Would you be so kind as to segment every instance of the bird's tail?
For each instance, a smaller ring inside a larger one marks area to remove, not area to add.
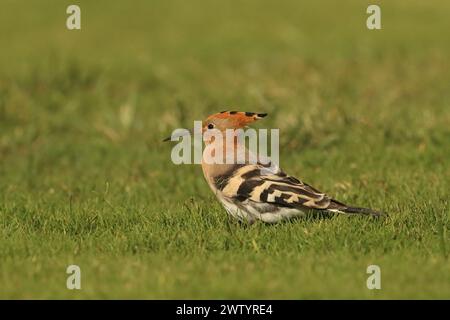
[[[379,211],[368,208],[356,207],[345,207],[347,208],[340,210],[343,212],[349,214],[361,214],[366,215],[377,216],[377,217],[385,215],[384,213]]]
[[[328,208],[329,211],[348,214],[357,214],[373,216],[374,216],[378,217],[386,215],[383,212],[375,210],[369,208],[357,207],[353,207],[345,205],[337,201],[333,200]]]

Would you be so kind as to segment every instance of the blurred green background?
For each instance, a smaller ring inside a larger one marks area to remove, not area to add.
[[[1,0],[0,7],[0,298],[444,298],[450,298],[449,230],[450,150],[450,41],[450,3],[446,1],[214,1],[95,1]],[[259,224],[247,228],[230,222],[205,183],[198,166],[174,166],[170,160],[171,145],[160,143],[175,128],[192,126],[193,121],[225,109],[270,113],[257,127],[280,128],[280,165],[287,171],[344,202],[377,208],[390,213],[389,219],[377,221],[356,217],[335,216],[329,219],[305,219],[273,226]],[[382,290],[371,291],[366,288],[366,266],[378,263],[382,271]],[[70,264],[82,267],[82,290],[67,291],[65,269]],[[72,3],[81,6],[81,31],[70,31],[66,27],[66,7]],[[379,4],[382,12],[382,30],[369,31],[366,26],[368,4]]]

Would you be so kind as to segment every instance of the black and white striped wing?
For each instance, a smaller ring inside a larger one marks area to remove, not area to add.
[[[223,195],[241,202],[248,200],[254,203],[265,204],[270,204],[279,207],[298,209],[303,210],[307,209],[320,210],[337,210],[341,207],[346,208],[344,205],[332,199],[325,194],[315,189],[309,185],[293,177],[287,175],[277,167],[273,168],[260,165],[247,165],[235,171],[233,175],[229,177],[223,187],[222,191]]]

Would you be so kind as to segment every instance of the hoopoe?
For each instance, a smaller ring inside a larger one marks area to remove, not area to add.
[[[209,150],[205,149],[203,153],[202,166],[204,176],[209,186],[229,214],[237,219],[251,223],[260,220],[269,223],[274,223],[283,220],[305,215],[310,212],[322,212],[369,215],[374,216],[380,216],[381,212],[366,208],[352,207],[335,200],[300,180],[283,172],[277,165],[266,161],[249,161],[250,151],[235,138],[232,145],[234,154],[245,153],[245,163],[229,163],[225,161],[217,163],[211,163],[205,159]],[[215,151],[223,147],[223,156],[226,157],[231,150],[227,150],[228,145],[224,143],[218,143],[212,138],[205,138],[210,130],[219,130],[225,137],[225,130],[230,129],[235,131],[245,128],[249,124],[265,117],[266,113],[243,112],[233,111],[224,111],[212,115],[202,122],[202,133],[206,145],[216,143]]]

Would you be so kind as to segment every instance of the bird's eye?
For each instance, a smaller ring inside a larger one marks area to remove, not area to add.
[[[210,125],[209,123],[207,127],[209,128],[207,129],[213,129],[214,128],[214,124],[210,123]]]

